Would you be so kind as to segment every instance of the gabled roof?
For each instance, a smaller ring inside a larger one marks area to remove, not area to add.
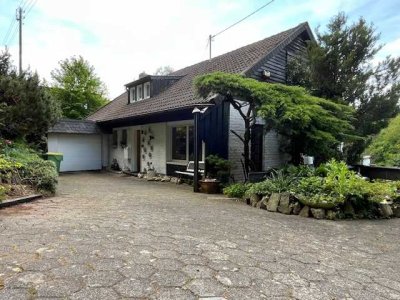
[[[64,119],[60,119],[54,126],[48,130],[48,133],[65,133],[88,134],[93,134],[100,133],[100,131],[98,127],[97,126],[96,122],[88,120],[82,120]]]
[[[217,71],[242,74],[248,75],[249,70],[258,65],[268,56],[274,53],[278,49],[285,46],[306,30],[312,39],[312,33],[307,23],[302,23],[295,27],[254,43],[248,45],[235,50],[213,58],[179,70],[169,74],[172,76],[183,76],[179,80],[168,89],[154,97],[128,104],[128,95],[126,91],[108,104],[88,117],[89,120],[101,122],[142,116],[191,107],[196,104],[208,101],[200,98],[195,94],[193,81],[196,76]]]

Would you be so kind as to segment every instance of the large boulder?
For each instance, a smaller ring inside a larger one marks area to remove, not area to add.
[[[280,194],[276,193],[273,193],[270,197],[267,206],[267,210],[272,212],[276,212],[277,211],[280,199]]]
[[[279,204],[278,209],[278,211],[284,214],[290,214],[293,208],[290,204],[290,194],[288,193],[282,193],[280,196]]]
[[[267,205],[269,200],[269,197],[268,196],[264,196],[257,204],[256,207],[262,209],[266,210],[267,209]]]
[[[296,201],[293,205],[293,209],[292,212],[294,215],[298,215],[300,212],[302,208],[302,206],[300,202]]]
[[[310,213],[310,208],[308,206],[304,206],[301,210],[299,214],[299,216],[304,217],[309,217]]]
[[[396,207],[393,208],[392,206],[393,213],[393,216],[399,218],[400,218],[400,206]]]
[[[390,218],[393,214],[393,211],[390,203],[386,202],[381,202],[383,203],[379,203],[380,212],[382,217],[386,218]]]
[[[325,217],[325,209],[319,208],[311,208],[311,212],[313,217],[317,219],[324,219]]]
[[[331,210],[327,210],[326,213],[326,219],[331,220],[335,220],[337,217],[337,213],[335,211]]]
[[[251,194],[250,197],[250,205],[254,207],[256,207],[257,203],[261,200],[261,196],[260,196],[257,194]]]

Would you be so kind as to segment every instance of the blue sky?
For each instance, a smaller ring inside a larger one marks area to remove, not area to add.
[[[176,69],[207,59],[208,51],[206,47],[208,35],[218,32],[267,2],[263,0],[198,0],[140,1],[118,0],[111,1],[75,0],[0,0],[0,42],[3,48],[4,37],[15,14],[15,9],[20,3],[35,4],[24,20],[23,35],[24,52],[23,65],[37,71],[43,79],[51,82],[50,71],[57,67],[59,61],[74,55],[81,55],[91,63],[108,88],[110,99],[123,92],[124,84],[136,78],[141,71],[152,73],[160,66],[169,65]],[[381,34],[381,42],[386,44],[379,54],[379,60],[387,55],[400,56],[400,0],[363,1],[357,0],[302,0],[275,0],[272,4],[245,21],[217,37],[213,43],[213,55],[221,54],[295,26],[307,20],[313,30],[319,25],[322,31],[332,16],[343,10],[353,22],[362,16],[369,22],[373,22]],[[17,60],[17,35],[7,43],[15,63]]]

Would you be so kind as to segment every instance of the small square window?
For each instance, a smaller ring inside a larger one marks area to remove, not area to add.
[[[136,91],[135,87],[131,87],[133,88],[130,88],[130,97],[129,102],[131,103],[135,102],[137,98],[136,95]]]
[[[116,130],[114,130],[112,136],[112,145],[115,149],[118,145],[118,131]]]
[[[142,100],[143,98],[143,87],[142,85],[138,85],[136,89],[137,91],[137,100]]]
[[[126,147],[127,145],[127,130],[125,129],[122,130],[122,135],[120,144],[122,148]]]
[[[145,99],[150,98],[150,82],[148,82],[144,84],[144,97]]]

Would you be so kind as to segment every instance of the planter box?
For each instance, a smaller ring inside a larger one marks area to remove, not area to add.
[[[200,180],[199,182],[200,184],[201,192],[209,194],[215,194],[219,193],[220,189],[220,181],[208,181]]]

